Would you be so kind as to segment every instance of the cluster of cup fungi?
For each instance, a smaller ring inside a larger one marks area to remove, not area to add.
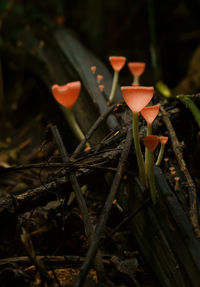
[[[155,88],[151,87],[140,86],[140,77],[143,73],[145,69],[145,63],[141,62],[129,62],[128,67],[133,77],[133,83],[129,86],[122,86],[121,91],[125,102],[132,112],[132,123],[133,137],[139,172],[139,177],[142,185],[146,188],[150,188],[151,197],[154,204],[156,204],[157,194],[154,173],[154,165],[160,166],[163,158],[165,146],[169,137],[163,136],[152,135],[152,124],[159,112],[159,105],[149,105],[149,104],[153,97]],[[81,130],[76,121],[73,112],[73,107],[80,94],[81,86],[81,81],[76,81],[74,82],[70,82],[65,85],[60,86],[56,84],[52,86],[52,94],[57,102],[66,108],[69,124],[77,137],[81,141],[84,139],[84,135]],[[118,84],[119,74],[126,62],[126,58],[121,56],[110,56],[109,60],[114,72],[112,85],[108,101],[108,105],[112,104],[115,98]],[[147,123],[147,129],[146,136],[142,139],[145,146],[145,157],[143,155],[140,143],[139,132],[139,115],[140,113]],[[96,66],[91,66],[90,69],[96,78],[100,91],[104,92],[104,85],[102,84],[103,76],[98,74],[96,75],[97,70]],[[160,142],[160,150],[156,162],[154,162],[154,152]],[[86,143],[86,148],[90,148],[89,143]]]

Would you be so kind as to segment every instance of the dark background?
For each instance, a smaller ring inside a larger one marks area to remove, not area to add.
[[[17,34],[22,30],[29,26],[38,33],[45,26],[53,28],[60,20],[56,17],[62,17],[61,22],[73,31],[83,44],[109,66],[107,58],[111,55],[122,55],[126,56],[128,61],[145,61],[147,64],[146,74],[144,78],[144,84],[151,84],[153,80],[150,54],[149,50],[150,44],[153,40],[149,30],[154,21],[153,34],[155,32],[157,51],[160,56],[160,65],[162,72],[160,75],[170,87],[174,88],[187,72],[188,64],[189,60],[200,41],[200,25],[199,21],[200,1],[196,0],[170,0],[166,1],[152,0],[117,0],[88,0],[84,1],[80,0],[69,1],[59,0],[34,1],[28,0],[24,1],[20,0],[1,0],[0,4],[1,26],[1,45],[7,41],[13,41],[17,38]],[[128,71],[124,70],[122,74],[122,82],[127,77]],[[150,19],[151,12],[155,15]],[[3,61],[3,66],[8,64]],[[6,59],[6,61],[12,61],[12,59]]]

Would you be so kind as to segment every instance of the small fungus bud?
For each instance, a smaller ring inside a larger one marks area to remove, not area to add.
[[[98,84],[102,81],[103,77],[102,75],[97,75],[97,78],[96,76]]]
[[[91,66],[90,68],[93,74],[95,74],[96,70],[96,66]]]
[[[99,85],[99,88],[102,93],[104,90],[104,85]]]
[[[174,177],[175,183],[175,191],[178,191],[180,188],[180,177]]]

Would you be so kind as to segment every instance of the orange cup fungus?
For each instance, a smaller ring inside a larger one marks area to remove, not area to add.
[[[110,56],[109,59],[111,65],[113,69],[113,70],[118,72],[122,69],[125,64],[126,60],[126,57],[120,56]]]
[[[143,116],[147,123],[151,125],[154,120],[158,114],[159,110],[159,105],[156,105],[152,106],[144,107],[141,111],[142,116]]]
[[[93,74],[94,73],[96,72],[96,66],[91,66],[90,68]]]
[[[129,62],[128,65],[128,67],[132,75],[135,76],[140,77],[143,73],[145,69],[146,64],[143,62]]]
[[[152,136],[147,136],[143,138],[144,145],[151,151],[153,152],[156,148],[159,142],[159,137],[154,135],[150,135]]]
[[[99,85],[99,88],[102,93],[104,90],[104,85]]]
[[[103,77],[102,75],[97,75],[96,79],[97,77],[97,82],[100,83],[102,81]]]
[[[121,86],[122,95],[123,93],[124,100],[129,107],[132,111],[134,113],[138,114],[151,100],[153,96],[154,92],[154,88],[152,87],[134,86],[126,86],[122,87]]]
[[[65,85],[60,86],[56,84],[52,86],[52,92],[54,97],[57,102],[67,108],[72,108],[76,101],[80,93],[81,86],[81,82],[79,81],[74,81],[76,82],[71,82]]]
[[[160,136],[160,139],[159,137],[161,144],[165,145],[167,143],[168,139],[168,137],[162,136]]]

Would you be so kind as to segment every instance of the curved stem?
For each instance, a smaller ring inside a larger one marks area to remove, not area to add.
[[[151,195],[153,203],[154,204],[156,204],[156,192],[157,194],[155,182],[154,169],[154,157],[153,152],[149,150],[148,157],[148,175],[150,190]]]
[[[113,79],[111,92],[108,100],[108,101],[110,105],[113,101],[115,97],[117,88],[118,80],[119,76],[119,72],[118,71],[114,71],[114,74]]]
[[[192,113],[199,127],[200,127],[200,111],[196,105],[190,97],[186,95],[178,95],[177,98],[186,105],[186,106]]]
[[[145,168],[144,161],[140,145],[139,138],[139,130],[138,126],[139,118],[138,114],[134,113],[133,114],[133,136],[135,148],[137,160],[138,165],[139,169],[139,173],[141,182],[144,186],[145,187],[147,187],[147,182],[145,172]]]
[[[145,171],[147,176],[148,174],[148,161],[149,155],[148,157],[149,150],[146,146],[145,149]],[[152,124],[148,124],[147,122],[147,136],[153,135],[152,134]]]
[[[70,126],[77,138],[81,141],[82,141],[86,138],[85,137],[78,124],[79,123],[77,123],[72,110],[71,108],[66,108],[66,110],[68,122]],[[86,143],[86,147],[90,147],[89,143]]]
[[[158,156],[156,163],[157,167],[158,166],[160,165],[164,154],[165,146],[164,144],[161,144],[160,150]]]

